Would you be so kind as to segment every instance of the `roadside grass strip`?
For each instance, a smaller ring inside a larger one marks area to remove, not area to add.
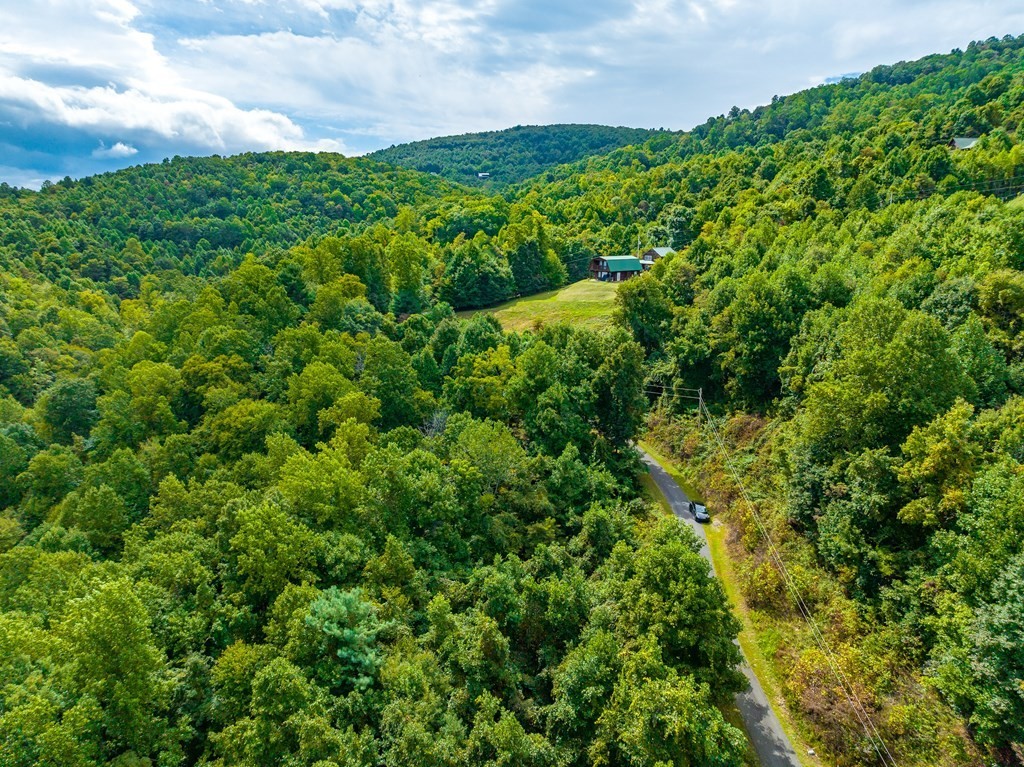
[[[821,762],[808,754],[809,748],[783,698],[778,680],[771,665],[762,649],[759,639],[770,641],[771,628],[767,626],[762,637],[755,627],[752,611],[745,604],[732,560],[728,553],[726,539],[729,529],[720,519],[715,517],[712,509],[713,523],[704,526],[716,575],[721,581],[733,611],[742,626],[737,639],[748,663],[760,682],[786,734],[792,742],[798,758],[805,767],[820,767]],[[684,473],[668,458],[647,442],[639,440],[638,445],[659,463],[692,500],[703,502],[702,495],[694,489]],[[640,478],[646,492],[666,514],[672,514],[671,507],[650,475],[645,473]],[[736,718],[726,720],[742,729],[742,721],[735,706],[730,706]],[[752,764],[757,764],[756,756],[752,756]]]

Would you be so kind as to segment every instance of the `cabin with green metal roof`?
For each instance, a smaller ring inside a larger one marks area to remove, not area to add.
[[[643,271],[643,267],[638,257],[627,255],[622,256],[596,257],[591,260],[590,273],[592,278],[600,281],[611,282],[621,282],[627,280]]]

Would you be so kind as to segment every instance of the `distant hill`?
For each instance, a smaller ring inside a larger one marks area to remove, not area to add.
[[[390,147],[370,154],[373,159],[434,174],[459,183],[493,188],[511,185],[536,176],[555,166],[578,161],[589,156],[605,154],[621,147],[644,143],[654,136],[671,133],[667,131],[595,125],[566,124],[545,126],[519,126],[505,130],[437,138]]]

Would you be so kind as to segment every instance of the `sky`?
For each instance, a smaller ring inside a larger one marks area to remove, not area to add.
[[[1019,0],[563,0],[0,0],[0,182],[36,188],[46,179],[75,178],[177,155],[224,155],[273,149],[331,151],[354,155],[421,138],[536,124],[591,123],[686,130],[735,106],[750,108],[848,73],[966,46],[972,40],[1024,32],[1024,4]]]

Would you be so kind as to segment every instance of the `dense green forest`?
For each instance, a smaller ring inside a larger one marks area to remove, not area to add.
[[[843,765],[880,763],[830,674],[836,658],[899,764],[972,765],[1024,763],[1024,343],[1024,147],[1024,38],[1007,38],[892,66],[714,119],[685,135],[666,134],[553,169],[494,194],[374,160],[284,153],[175,160],[27,191],[0,185],[0,757],[2,765],[743,765],[745,738],[720,712],[739,685],[736,621],[689,532],[639,499],[634,441],[644,431],[685,459],[730,527],[746,596],[790,705],[827,761]],[[678,251],[617,291],[615,327],[600,332],[560,325],[506,334],[492,318],[457,319],[453,312],[555,287],[581,275],[591,254],[630,250],[639,238],[646,245],[670,244]],[[836,657],[821,654],[768,555],[757,521],[768,528]],[[678,391],[702,386],[729,450],[728,462]],[[743,503],[730,470],[737,468],[756,505]],[[967,152],[946,146],[952,136],[981,137]],[[504,139],[466,149],[467,157],[505,146]]]
[[[267,153],[223,158],[180,158],[72,182],[69,178],[34,193],[0,184],[0,266],[12,273],[25,269],[65,288],[80,280],[118,298],[138,299],[146,275],[175,280],[185,276],[206,280],[225,276],[251,255],[273,264],[276,279],[302,311],[318,296],[323,304],[337,287],[333,282],[346,275],[358,278],[366,289],[365,299],[382,312],[410,313],[441,299],[457,309],[485,306],[566,283],[565,259],[577,275],[587,268],[572,242],[552,237],[543,219],[527,207],[452,186],[437,177],[363,159],[348,159],[332,154]]]
[[[655,760],[676,753],[739,765],[746,741],[714,707],[737,688],[735,623],[690,534],[673,522],[654,521],[632,487],[638,463],[628,446],[643,421],[642,350],[623,329],[600,333],[558,327],[538,334],[508,335],[488,316],[459,322],[443,301],[398,323],[366,300],[368,286],[345,268],[352,242],[342,246],[250,257],[221,277],[197,277],[169,269],[141,275],[136,299],[119,296],[121,274],[99,282],[62,267],[51,281],[42,271],[61,262],[52,252],[38,262],[15,253],[3,279],[2,525],[0,529],[0,753],[9,765],[134,764],[558,764]],[[411,235],[396,235],[384,252],[416,245]],[[131,239],[125,250],[145,254],[145,246]]]
[[[576,162],[626,146],[641,144],[657,135],[678,136],[669,132],[633,128],[570,124],[541,126],[519,126],[505,130],[437,138],[390,147],[370,154],[370,158],[400,166],[438,175],[453,182],[493,190],[499,190],[543,174],[557,166]]]
[[[756,612],[790,700],[840,764],[860,764],[869,745],[853,708],[841,700],[830,664],[837,661],[900,763],[944,764],[1021,761],[1024,756],[1024,504],[1021,492],[1024,421],[1024,211],[1018,195],[1024,186],[1024,150],[1017,140],[1024,104],[1023,40],[1008,39],[867,73],[859,79],[799,94],[752,113],[712,121],[676,147],[626,149],[608,158],[604,174],[564,172],[561,182],[530,189],[539,211],[601,242],[643,231],[651,238],[667,236],[680,251],[618,292],[619,319],[646,349],[648,391],[665,391],[651,435],[699,470],[693,475],[733,525],[732,549],[742,562],[745,597]],[[764,541],[762,523],[785,553],[793,579],[836,653],[828,658],[811,636]],[[725,463],[707,425],[695,420],[679,387],[703,387],[733,455]],[[957,134],[982,136],[970,151],[953,151],[945,143]],[[743,499],[731,470],[738,470],[754,499],[753,509]]]

